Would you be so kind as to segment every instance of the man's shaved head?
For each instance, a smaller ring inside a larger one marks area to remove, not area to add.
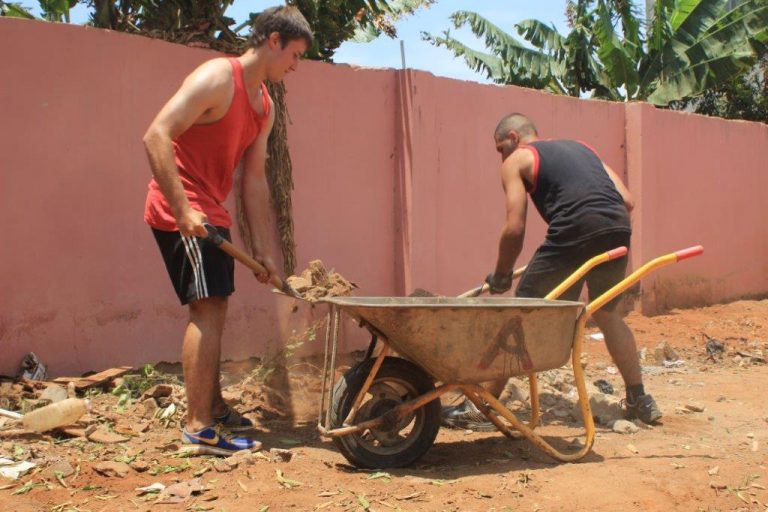
[[[507,137],[510,131],[516,131],[521,137],[530,136],[539,136],[536,128],[532,121],[524,115],[519,113],[513,113],[505,116],[498,124],[495,130],[495,136],[496,140],[502,140]]]

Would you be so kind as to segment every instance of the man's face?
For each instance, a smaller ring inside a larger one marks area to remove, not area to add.
[[[273,57],[270,63],[268,74],[268,79],[273,82],[281,81],[287,74],[297,69],[299,61],[307,49],[307,43],[302,39],[297,39],[289,41],[283,48],[279,34],[274,33],[270,35],[268,42],[273,52]]]
[[[500,154],[503,162],[513,153],[519,144],[519,134],[513,130],[504,135],[495,134],[494,138],[496,149]]]

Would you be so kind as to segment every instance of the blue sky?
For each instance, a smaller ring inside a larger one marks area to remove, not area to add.
[[[565,0],[540,0],[534,1],[512,0],[439,0],[428,9],[421,9],[411,16],[400,21],[395,25],[399,36],[396,40],[383,36],[370,43],[343,43],[334,57],[335,62],[371,67],[401,67],[400,40],[404,41],[407,67],[427,71],[437,75],[459,79],[486,82],[484,76],[469,69],[462,60],[453,58],[451,53],[443,48],[437,48],[421,40],[421,32],[425,31],[437,35],[450,28],[453,36],[478,50],[484,49],[482,43],[475,39],[469,29],[454,30],[449,19],[450,14],[458,10],[469,10],[479,13],[506,31],[517,35],[512,25],[525,19],[534,18],[553,24],[561,33],[568,32],[565,16]],[[274,0],[236,0],[226,14],[235,19],[238,24],[247,19],[249,12],[258,12],[268,7],[282,2]],[[72,23],[83,23],[87,20],[88,12],[86,7],[80,4],[71,13]],[[23,5],[35,11],[38,2],[31,0],[17,0]]]

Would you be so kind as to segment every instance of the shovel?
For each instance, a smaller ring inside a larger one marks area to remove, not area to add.
[[[245,265],[255,273],[265,273],[267,272],[264,266],[256,260],[234,245],[221,236],[214,226],[205,223],[204,226],[208,232],[208,239],[226,253]],[[285,281],[276,275],[270,275],[269,281],[281,292],[294,298],[303,299],[301,295]]]
[[[467,291],[458,296],[457,298],[468,298],[477,297],[489,291],[490,287],[487,283],[483,283],[482,285]],[[521,276],[525,272],[527,265],[517,269],[512,272],[511,279],[513,280]]]

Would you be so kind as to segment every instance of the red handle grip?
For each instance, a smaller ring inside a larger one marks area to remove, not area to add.
[[[677,261],[681,261],[681,260],[700,255],[704,252],[703,246],[699,245],[685,249],[675,252],[676,258],[677,256]]]
[[[624,246],[613,249],[607,252],[610,261],[611,260],[616,259],[625,256],[628,252],[628,248]]]

